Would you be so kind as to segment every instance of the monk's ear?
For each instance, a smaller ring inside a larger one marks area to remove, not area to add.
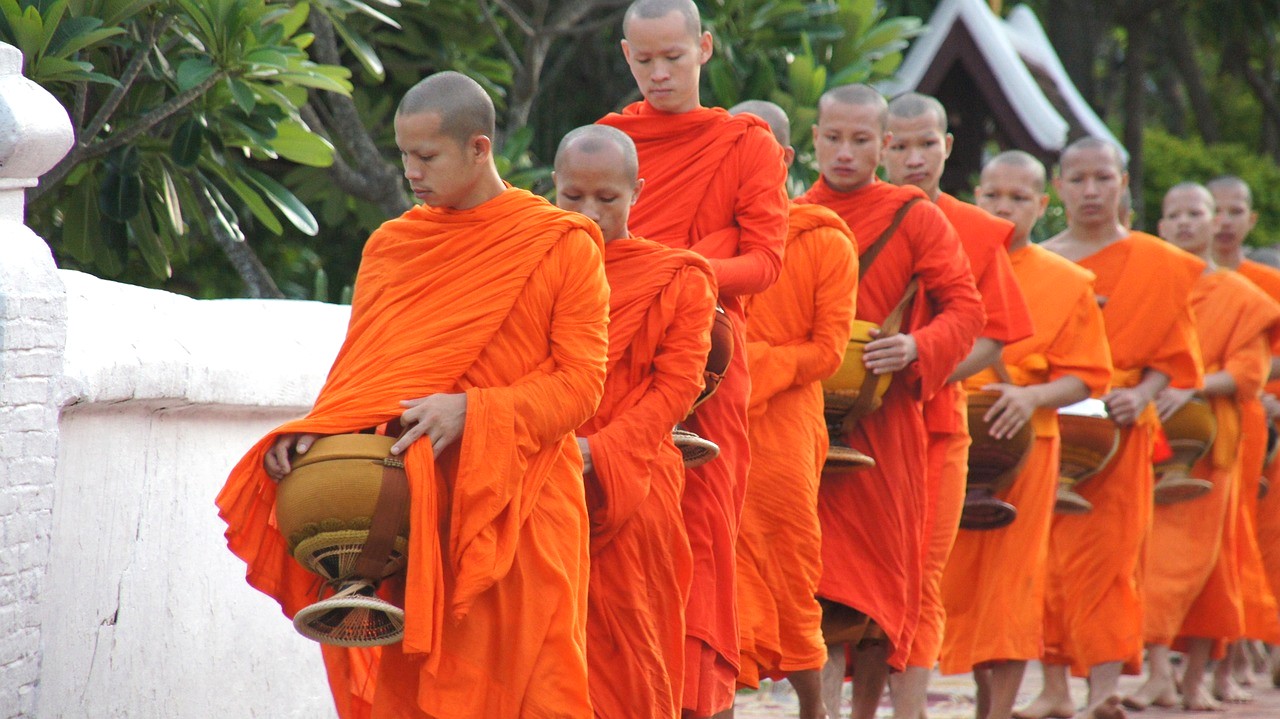
[[[1259,213],[1255,211],[1252,211],[1249,216],[1246,231],[1246,235],[1254,229],[1258,221],[1259,217]]]
[[[714,42],[710,31],[704,31],[699,38],[699,64],[704,64],[709,61],[713,54]]]
[[[952,133],[949,132],[945,134],[944,143],[944,160],[950,157],[953,147],[954,137]]]
[[[1121,189],[1128,188],[1129,186],[1129,172],[1125,171],[1121,173]]]
[[[794,161],[796,152],[794,147],[790,145],[783,148],[784,154],[783,158],[784,160],[784,164],[787,168],[791,167]]]
[[[630,205],[634,206],[637,202],[645,185],[645,181],[644,178],[637,178],[637,179],[633,188],[633,192]]]
[[[1041,193],[1038,204],[1037,219],[1042,218],[1047,210],[1047,207],[1050,201],[1050,197],[1048,193]]]
[[[488,136],[481,134],[477,134],[472,137],[468,144],[468,151],[472,154],[475,161],[479,162],[491,156],[492,152],[492,140]]]
[[[630,63],[630,49],[628,41],[625,38],[620,41],[621,48],[624,56],[624,60]]]

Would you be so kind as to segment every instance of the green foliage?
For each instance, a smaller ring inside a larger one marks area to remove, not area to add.
[[[1160,216],[1160,208],[1164,193],[1171,187],[1183,181],[1205,182],[1223,174],[1239,175],[1253,189],[1255,209],[1259,214],[1259,221],[1249,240],[1252,245],[1269,245],[1280,241],[1280,195],[1269,190],[1280,185],[1280,168],[1271,160],[1238,143],[1222,143],[1207,145],[1197,138],[1178,138],[1160,130],[1148,129],[1144,136],[1145,185],[1142,189],[1146,208],[1145,227],[1155,228]]]

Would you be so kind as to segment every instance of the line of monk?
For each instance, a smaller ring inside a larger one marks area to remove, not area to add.
[[[1047,168],[1030,154],[1005,151],[985,163],[970,205],[939,189],[952,144],[946,107],[924,94],[887,99],[869,85],[836,86],[821,95],[811,133],[819,179],[791,200],[787,175],[796,156],[790,119],[778,105],[756,99],[727,110],[702,106],[698,83],[715,45],[692,0],[637,0],[625,11],[621,49],[642,99],[564,136],[554,159],[555,204],[503,182],[494,163],[494,106],[481,86],[458,72],[440,72],[416,84],[399,103],[394,128],[407,182],[421,204],[373,232],[363,251],[345,340],[310,413],[267,434],[237,463],[216,500],[230,550],[246,562],[248,583],[276,600],[289,618],[329,591],[296,561],[276,522],[276,488],[323,437],[356,433],[384,434],[408,481],[406,564],[376,586],[377,596],[404,610],[402,638],[374,646],[321,645],[336,711],[343,719],[560,717],[731,718],[736,691],[785,677],[796,691],[801,719],[845,716],[844,682],[852,680],[850,717],[873,719],[887,687],[896,719],[924,719],[931,671],[974,674],[977,719],[1115,718],[1153,704],[1205,709],[1248,698],[1239,683],[1266,643],[1280,645],[1280,491],[1280,461],[1266,464],[1270,426],[1280,419],[1280,271],[1244,259],[1242,244],[1256,221],[1249,187],[1235,177],[1173,187],[1165,197],[1158,237],[1129,229],[1124,153],[1108,141],[1084,137],[1063,149],[1052,181],[1065,210],[1066,230],[1037,245],[1031,237],[1049,202]],[[1058,410],[1094,402],[1118,440],[1078,491],[1075,513],[1055,512],[1067,449]],[[1157,505],[1156,468],[1174,448],[1173,417],[1205,401],[1218,430],[1182,481],[1200,495]],[[978,447],[1027,438],[997,498],[1013,520],[965,530]],[[825,382],[855,364],[859,411],[832,419]],[[687,467],[672,433],[677,424],[720,450],[715,460]],[[1014,707],[1028,661],[1043,663],[1043,691],[1024,707]],[[1141,690],[1122,698],[1119,676],[1140,671],[1145,651],[1150,674]],[[970,427],[970,397],[989,396],[980,437]],[[1068,675],[1088,678],[1088,701],[1076,706]],[[730,357],[719,383],[708,380],[709,358]],[[833,443],[861,461],[827,463]],[[729,321],[726,341],[714,340],[718,313]],[[1176,678],[1170,652],[1187,655]]]

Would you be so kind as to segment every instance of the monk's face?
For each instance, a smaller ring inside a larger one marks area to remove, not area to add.
[[[1182,249],[1197,255],[1204,255],[1209,249],[1215,233],[1214,209],[1211,197],[1207,192],[1199,188],[1182,188],[1170,191],[1166,196],[1162,205],[1162,214],[1158,228],[1161,237]]]
[[[1250,196],[1245,188],[1237,185],[1224,185],[1213,188],[1212,192],[1216,205],[1217,228],[1214,239],[1215,247],[1220,250],[1234,250],[1240,246],[1256,224],[1259,215],[1252,209]]]
[[[1044,192],[1044,180],[1033,169],[1005,163],[997,163],[988,166],[982,173],[979,186],[975,190],[976,205],[994,215],[1013,222],[1015,226],[1015,242],[1026,240],[1037,222],[1044,214],[1050,197]]]
[[[415,196],[428,206],[467,209],[480,203],[482,191],[480,185],[484,170],[490,161],[489,138],[477,134],[465,143],[461,143],[454,137],[440,133],[441,117],[436,113],[425,112],[396,117],[394,122],[396,141],[401,153],[405,176]]]
[[[1118,223],[1121,193],[1127,186],[1129,176],[1121,169],[1113,152],[1105,148],[1079,148],[1063,156],[1059,175],[1053,182],[1063,203],[1068,223],[1088,227]]]
[[[557,168],[553,176],[556,188],[558,206],[584,215],[598,224],[606,242],[627,237],[629,212],[639,197],[644,180],[631,177],[624,169],[621,149],[612,146],[589,153],[567,147],[558,159]]]
[[[677,10],[655,18],[635,17],[627,23],[622,47],[624,55],[639,89],[647,101],[656,109],[671,113],[679,113],[694,110],[700,106],[699,85],[701,67],[711,58],[713,45],[710,33],[705,31],[700,35],[691,35],[684,16]]]
[[[846,192],[860,188],[872,181],[881,158],[882,151],[891,137],[884,132],[880,118],[881,109],[873,105],[859,105],[828,101],[821,109],[819,121],[813,128],[814,145],[820,171],[827,184],[837,191]]]
[[[952,134],[943,132],[940,122],[933,112],[926,112],[916,117],[908,118],[889,116],[888,130],[892,137],[886,148],[883,160],[889,182],[900,185],[913,185],[923,190],[931,197],[936,198],[945,164],[951,152],[953,139]]]

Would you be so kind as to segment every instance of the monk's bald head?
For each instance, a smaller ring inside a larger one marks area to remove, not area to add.
[[[1232,175],[1223,175],[1210,180],[1206,185],[1207,189],[1216,197],[1222,192],[1227,191],[1240,194],[1251,210],[1253,205],[1253,198],[1251,189],[1248,183],[1238,176]]]
[[[1109,154],[1117,170],[1121,174],[1127,172],[1126,162],[1120,149],[1115,143],[1101,138],[1091,137],[1084,137],[1073,142],[1063,149],[1059,157],[1059,167],[1060,171],[1065,168],[1077,157],[1085,153],[1103,152]]]
[[[634,183],[638,177],[638,158],[635,144],[627,134],[616,128],[604,125],[592,124],[573,129],[563,137],[556,152],[554,168],[557,172],[563,172],[566,164],[575,161],[606,163],[616,167],[628,181]]]
[[[1002,168],[1009,168],[1021,171],[1030,182],[1030,189],[1042,194],[1046,189],[1047,173],[1043,164],[1034,156],[1024,151],[1018,150],[1010,150],[998,154],[985,164],[982,173],[983,178],[987,177],[989,172],[993,173]]]
[[[896,97],[887,103],[887,112],[890,117],[905,119],[913,119],[927,115],[935,119],[940,133],[944,135],[948,132],[948,124],[945,108],[936,98],[915,92],[909,92]]]
[[[637,0],[629,6],[624,15],[623,22],[623,31],[625,37],[633,19],[654,19],[664,17],[671,13],[676,12],[680,14],[689,35],[696,38],[701,35],[701,20],[699,10],[692,0]]]
[[[415,84],[403,97],[396,111],[396,119],[425,114],[437,115],[440,119],[440,133],[464,145],[478,134],[492,139],[496,134],[494,105],[490,97],[476,81],[458,72],[446,71],[434,74]]]
[[[836,104],[872,108],[877,112],[882,133],[887,126],[888,114],[887,102],[881,94],[869,85],[859,83],[840,86],[828,90],[819,98],[817,112],[817,122],[821,123],[823,111],[831,106]]]
[[[1163,204],[1167,205],[1173,200],[1184,197],[1189,201],[1193,201],[1203,203],[1212,210],[1215,205],[1214,197],[1207,187],[1197,182],[1186,181],[1176,184],[1167,190],[1163,200]]]
[[[768,124],[775,138],[781,146],[786,147],[791,146],[791,133],[790,120],[785,111],[775,103],[761,100],[749,100],[738,104],[728,110],[731,115],[747,113],[757,116]]]

